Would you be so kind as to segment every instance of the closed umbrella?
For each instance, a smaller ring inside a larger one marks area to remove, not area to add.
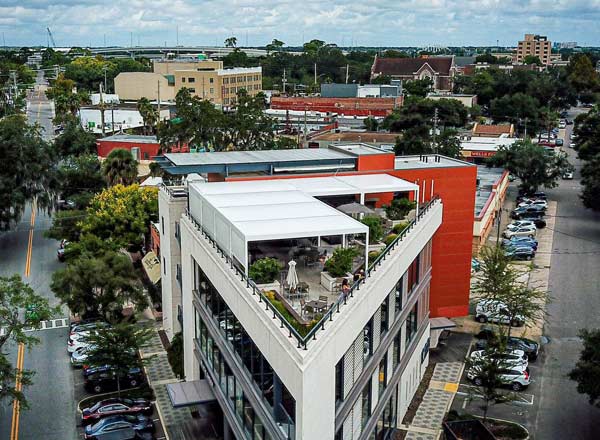
[[[355,202],[351,202],[353,203],[349,203],[342,205],[338,206],[337,209],[342,212],[349,215],[362,214],[373,214],[376,212],[371,209],[365,206]]]
[[[295,291],[298,285],[298,276],[296,270],[296,263],[293,259],[288,263],[289,267],[289,268],[287,276],[286,281],[289,287],[290,291]]]

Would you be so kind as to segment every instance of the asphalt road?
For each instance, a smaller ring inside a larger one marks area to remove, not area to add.
[[[76,404],[75,387],[76,373],[71,370],[66,349],[67,327],[49,329],[35,332],[36,336],[40,339],[40,343],[24,354],[24,368],[34,370],[33,385],[25,388],[24,392],[29,402],[30,408],[20,410],[18,438],[24,440],[69,440],[78,438],[76,427]],[[24,278],[37,293],[49,299],[51,305],[58,305],[58,301],[51,292],[49,286],[52,273],[61,266],[56,257],[58,243],[54,240],[44,238],[43,233],[51,226],[51,219],[46,213],[36,210],[31,251],[31,264],[29,277],[24,275],[27,259],[31,217],[32,213],[30,204],[26,209],[21,221],[15,229],[0,236],[0,275],[21,274]],[[43,91],[43,78],[38,78],[42,90],[38,87],[28,95],[28,118],[31,123],[38,123],[44,130],[44,136],[49,139],[54,134],[51,119],[53,115],[53,105],[45,99]],[[4,402],[0,404],[0,439],[11,439],[10,433],[13,422],[12,406]],[[6,348],[12,360],[16,361],[16,346]],[[56,318],[65,318],[69,315],[64,311]]]
[[[566,376],[578,359],[581,347],[577,334],[580,328],[600,328],[600,296],[597,291],[600,284],[600,215],[584,208],[578,196],[581,164],[572,148],[565,147],[576,169],[574,180],[563,180],[557,188],[547,191],[550,198],[558,201],[558,208],[554,236],[549,285],[553,301],[547,307],[550,317],[545,328],[545,333],[550,339],[550,343],[546,346],[539,381],[540,388],[537,409],[532,421],[532,433],[535,439],[562,439],[571,438],[581,440],[600,438],[600,410],[588,404],[587,397],[576,392],[576,384]],[[568,126],[567,139],[572,127]]]

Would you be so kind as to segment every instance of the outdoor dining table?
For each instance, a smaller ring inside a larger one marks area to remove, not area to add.
[[[316,312],[321,312],[325,311],[327,307],[327,303],[323,301],[317,300],[312,300],[305,303],[305,307],[309,307],[313,309]]]

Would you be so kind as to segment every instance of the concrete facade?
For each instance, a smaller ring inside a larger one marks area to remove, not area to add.
[[[551,51],[552,43],[544,36],[532,34],[525,34],[524,40],[519,41],[515,61],[522,64],[527,56],[537,56],[543,65],[549,65],[551,62]]]
[[[174,101],[175,97],[175,88],[166,77],[159,73],[143,72],[121,72],[114,78],[115,92],[118,95],[120,100],[129,100],[136,101],[142,98],[146,98],[150,100],[157,100],[160,92],[160,101]]]
[[[153,72],[162,75],[172,75],[179,70],[194,70],[201,69],[214,70],[223,68],[223,62],[218,60],[202,59],[197,60],[155,60],[153,63]]]

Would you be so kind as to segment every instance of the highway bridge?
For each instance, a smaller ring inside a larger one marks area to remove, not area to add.
[[[152,59],[162,59],[167,57],[167,55],[179,56],[204,54],[210,57],[222,57],[227,55],[235,50],[236,48],[212,46],[135,46],[131,47],[101,47],[89,49],[93,55],[100,55],[106,58],[133,58],[141,56]],[[267,51],[263,49],[249,48],[239,48],[239,50],[244,52],[250,57],[267,56]]]

